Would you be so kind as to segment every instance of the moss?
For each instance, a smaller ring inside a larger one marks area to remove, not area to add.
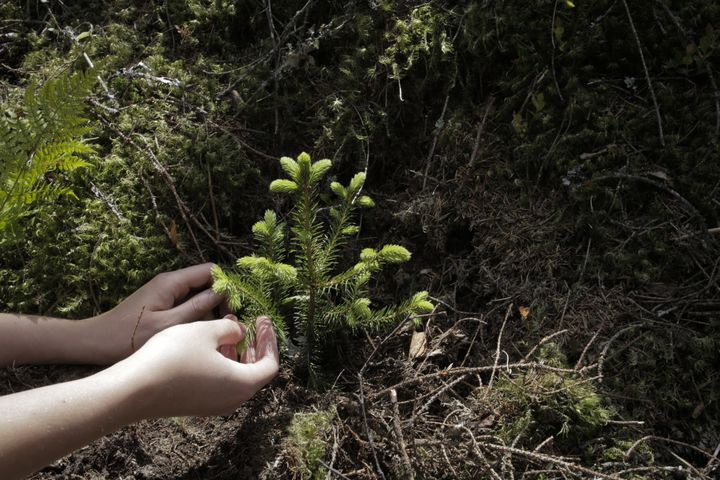
[[[332,420],[336,415],[334,408],[310,413],[295,413],[288,428],[288,436],[286,440],[286,447],[291,459],[291,467],[294,478],[305,480],[317,480],[325,477],[327,470],[320,462],[325,456],[329,447],[328,443],[332,429]]]
[[[500,436],[510,443],[518,436],[523,436],[529,442],[539,442],[552,435],[556,437],[558,443],[567,447],[572,448],[585,440],[592,438],[604,427],[615,413],[603,400],[592,383],[574,374],[537,370],[531,370],[519,377],[503,375],[495,385],[493,394],[508,416],[501,424]],[[551,342],[541,347],[537,355],[537,362],[558,368],[568,368],[566,358],[557,345]]]

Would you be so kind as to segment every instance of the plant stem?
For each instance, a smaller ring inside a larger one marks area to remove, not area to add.
[[[314,346],[314,336],[315,332],[314,327],[316,311],[316,301],[317,287],[315,267],[314,250],[313,225],[314,221],[314,209],[312,203],[312,187],[308,178],[302,187],[303,188],[302,209],[302,228],[306,237],[303,245],[306,262],[306,268],[308,291],[308,311],[305,330],[306,340],[306,363],[309,373],[312,379],[312,366],[311,357]]]

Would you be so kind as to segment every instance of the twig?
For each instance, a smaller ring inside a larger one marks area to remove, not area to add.
[[[330,473],[331,473],[338,476],[343,479],[352,480],[347,476],[330,465],[326,464],[325,462],[318,458],[318,462],[323,466],[328,469],[328,474],[326,478],[330,479]]]
[[[90,182],[91,190],[95,196],[108,206],[108,207],[112,212],[120,221],[126,220],[119,210],[116,204],[96,186],[94,182]]]
[[[625,453],[625,458],[628,459],[639,445],[644,442],[651,440],[665,442],[685,447],[701,454],[711,459],[711,461],[717,461],[718,459],[717,455],[695,446],[684,442],[668,438],[652,435],[648,435],[637,440]]]
[[[643,325],[642,323],[634,323],[636,324],[631,324],[615,333],[606,343],[604,347],[601,352],[600,356],[597,363],[599,379],[598,382],[602,384],[603,378],[603,368],[605,359],[608,351],[613,342],[623,334],[628,331],[634,328],[639,327]]]
[[[481,314],[477,312],[468,312],[456,309],[455,307],[444,301],[438,298],[432,296],[428,296],[429,299],[436,303],[439,303],[448,308],[454,312],[461,315],[465,315],[474,316]],[[475,319],[485,324],[485,321],[479,319]],[[720,230],[720,226],[718,229]]]
[[[713,141],[716,143],[720,140],[720,91],[714,77],[709,61],[706,59],[704,59],[707,72],[713,88],[713,94],[716,112],[716,121],[714,139]]]
[[[557,11],[558,4],[561,0],[556,0],[554,5],[551,24],[550,35],[552,48],[551,57],[551,63],[552,75],[557,92],[561,102],[564,102],[564,98],[561,92],[557,78],[556,74],[555,59],[555,52],[556,48],[555,37],[555,23]]]
[[[593,336],[586,345],[583,350],[575,366],[576,370],[580,368],[581,368],[584,358],[591,345],[592,345],[598,336],[601,330],[600,328]]]
[[[432,145],[430,150],[426,159],[426,165],[424,173],[423,183],[422,187],[423,191],[426,187],[427,179],[432,158],[434,154],[437,144],[439,136],[443,129],[444,125],[444,119],[450,97],[450,93],[446,97],[443,108],[441,114],[436,123],[436,130],[434,136]]]
[[[497,365],[492,366],[470,367],[465,367],[453,368],[404,380],[394,385],[371,394],[368,399],[374,400],[385,395],[392,389],[397,389],[423,382],[427,380],[454,375],[472,374],[477,373],[489,372],[497,369]],[[579,370],[555,367],[536,362],[518,362],[505,364],[505,368],[509,370],[516,369],[535,369],[558,373],[575,374],[582,374],[587,371],[597,367],[597,363],[582,368]]]
[[[331,473],[334,473],[342,477],[347,478],[344,475],[333,468],[336,458],[338,450],[339,442],[337,429],[333,424],[333,447],[330,462],[330,464],[325,466],[328,468],[328,472],[326,475],[325,480],[331,480]]]
[[[536,452],[540,451],[542,448],[554,440],[554,436],[551,435],[535,447],[533,451]]]
[[[208,184],[208,189],[210,200],[211,208],[213,216],[216,238],[215,237],[216,242],[220,240],[220,231],[218,218],[215,201],[213,190],[212,178],[211,171],[209,163],[207,164]]]
[[[377,471],[384,480],[386,479],[385,475],[380,465],[371,430],[370,430],[367,416],[366,401],[364,391],[364,384],[362,374],[359,374],[359,397],[363,421],[363,425],[372,453]]]
[[[390,398],[393,410],[393,427],[400,449],[402,458],[405,465],[406,473],[409,476],[410,480],[414,480],[415,476],[415,473],[410,461],[406,448],[405,440],[404,439],[400,422],[399,410],[397,398],[397,391],[391,388],[390,393]]]
[[[711,459],[709,460],[707,464],[703,470],[703,473],[708,474],[711,472],[713,464],[718,462],[718,456],[720,453],[720,443],[719,443],[716,448]]]
[[[478,458],[482,461],[486,468],[490,473],[492,477],[496,480],[502,480],[502,477],[493,469],[485,455],[481,452],[479,448],[479,444],[471,430],[467,426],[460,424],[452,425],[455,428],[461,429],[466,431],[470,435],[473,445],[473,450]]]
[[[654,106],[657,120],[659,135],[662,147],[665,146],[665,142],[660,111],[655,92],[651,80],[640,40],[630,12],[630,10],[626,0],[622,0],[636,42],[645,74],[646,79]]]
[[[687,200],[674,189],[660,182],[642,176],[619,173],[615,173],[597,177],[593,177],[589,182],[600,182],[608,180],[631,180],[640,182],[654,187],[660,190],[667,192],[678,200],[686,207],[690,214],[697,218],[701,219],[702,217],[696,208]]]
[[[543,338],[527,353],[523,359],[523,363],[524,362],[528,361],[538,348],[554,338],[568,332],[568,329],[564,329],[553,333]]]
[[[480,442],[479,446],[506,453],[512,453],[535,461],[551,463],[565,468],[568,470],[583,473],[595,477],[611,480],[622,480],[621,477],[609,474],[607,474],[565,461],[556,457],[536,452],[533,452],[511,447],[495,444]]]
[[[148,153],[154,167],[165,179],[175,199],[182,218],[200,256],[203,262],[205,261],[200,245],[191,226],[186,210],[188,210],[178,193],[175,187],[174,181],[163,165],[159,161],[144,136],[136,134],[142,139],[146,145]],[[140,150],[137,144],[134,145]]]
[[[428,409],[431,404],[443,393],[457,384],[466,378],[467,374],[462,375],[451,382],[445,385],[436,391],[426,403],[418,410],[413,414],[413,418],[414,417],[421,414]],[[395,391],[394,388],[391,392]]]
[[[558,328],[560,328],[564,325],[564,321],[569,303],[570,297],[573,291],[573,288],[572,288],[566,284],[566,288],[568,289],[563,308],[559,321],[558,326]],[[577,283],[579,284],[579,280]]]
[[[262,57],[251,64],[249,71],[232,82],[222,92],[217,95],[217,98],[220,98],[231,92],[243,79],[253,71],[252,69],[258,65],[268,61],[276,56],[280,49],[286,45],[289,36],[297,31],[295,24],[298,19],[307,12],[308,9],[314,4],[316,0],[309,0],[298,10],[297,10],[292,19],[288,22],[276,41],[273,49]],[[272,76],[275,77],[278,72],[274,72]]]
[[[399,323],[394,330],[376,345],[371,353],[367,358],[363,366],[358,373],[359,389],[358,398],[360,402],[361,411],[363,419],[363,425],[372,453],[377,471],[384,480],[386,479],[385,475],[380,465],[372,435],[367,418],[366,397],[364,391],[364,380],[363,376],[372,359],[383,344],[397,333],[409,321],[409,317],[404,321]],[[386,389],[383,394],[388,393],[390,389]]]
[[[592,236],[588,239],[588,243],[584,260],[578,280],[578,284],[582,281],[586,268],[588,262],[591,245],[592,240]]]
[[[487,386],[487,392],[489,392],[492,388],[499,359],[500,358],[502,337],[508,319],[513,307],[512,302],[508,307],[507,311],[504,318],[500,331],[498,335],[495,358],[493,367],[490,379]]]
[[[697,478],[701,479],[705,479],[708,478],[699,471],[691,464],[686,460],[674,452],[670,450],[670,454],[684,465],[697,476]]]
[[[447,452],[445,448],[445,445],[441,443],[441,448],[444,457],[448,466],[453,473],[453,478],[459,478],[458,474],[457,473],[452,465],[452,463],[449,458],[447,454]]]
[[[494,97],[489,97],[486,103],[486,105],[482,120],[478,127],[473,150],[469,162],[469,166],[474,166],[480,149],[480,140],[485,127],[486,121],[490,110],[494,101]]]

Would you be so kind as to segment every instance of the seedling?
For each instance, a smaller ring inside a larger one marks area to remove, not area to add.
[[[419,292],[398,305],[374,308],[369,297],[369,282],[384,266],[406,262],[411,258],[410,252],[402,246],[389,244],[376,249],[366,247],[360,252],[358,261],[349,265],[343,253],[350,239],[360,232],[356,220],[359,209],[374,207],[374,201],[362,192],[366,176],[362,172],[355,174],[347,186],[337,182],[330,183],[331,196],[326,207],[321,207],[320,186],[332,163],[326,159],[312,163],[308,153],[301,153],[296,160],[285,156],[279,161],[288,178],[274,180],[270,185],[271,192],[290,196],[294,204],[289,216],[289,227],[271,210],[266,211],[263,219],[252,227],[257,245],[257,253],[237,259],[235,271],[225,271],[218,267],[213,268],[214,289],[228,298],[229,305],[247,325],[250,337],[254,331],[254,319],[260,315],[270,315],[282,342],[292,333],[293,339],[301,348],[303,361],[313,382],[316,359],[322,348],[340,333],[364,329],[379,330],[408,317],[419,323],[419,315],[434,309],[426,291]]]

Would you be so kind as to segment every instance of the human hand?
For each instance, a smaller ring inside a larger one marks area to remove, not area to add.
[[[96,363],[103,364],[113,363],[126,357],[138,349],[157,333],[171,326],[203,319],[209,319],[211,311],[222,302],[223,297],[215,293],[209,288],[212,283],[211,271],[212,263],[206,263],[158,275],[111,310],[89,320],[98,348]],[[197,293],[193,293],[200,289],[205,289]]]
[[[255,337],[252,345],[253,359],[243,356],[246,363],[238,362],[234,346],[245,337],[245,328],[237,323],[234,316],[228,315],[224,319],[174,326],[155,335],[137,352],[109,370],[121,370],[118,375],[128,375],[129,382],[139,387],[138,397],[143,418],[153,418],[174,416],[230,414],[276,376],[279,369],[279,356],[276,336],[269,317],[257,318]]]

